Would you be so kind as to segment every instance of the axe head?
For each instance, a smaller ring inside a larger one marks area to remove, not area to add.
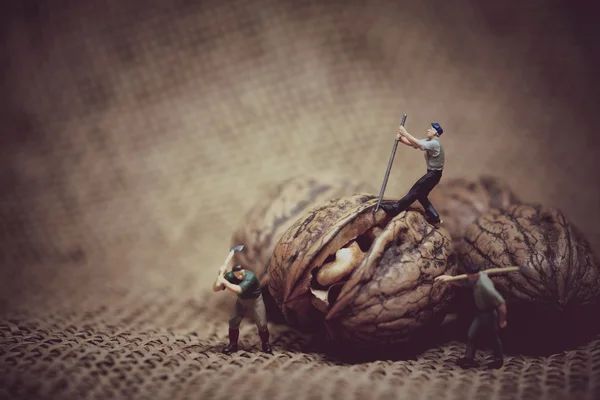
[[[229,250],[234,253],[237,252],[242,251],[244,247],[244,245],[240,245],[233,247]]]

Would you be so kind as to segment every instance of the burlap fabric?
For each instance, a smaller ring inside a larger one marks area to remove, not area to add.
[[[253,323],[242,322],[241,343],[245,350],[231,357],[221,355],[233,294],[210,292],[212,280],[229,247],[230,235],[267,185],[298,174],[338,173],[379,186],[401,114],[407,112],[409,132],[423,132],[431,120],[438,120],[446,130],[447,177],[492,173],[507,180],[523,199],[561,208],[599,250],[600,190],[597,183],[598,130],[593,119],[598,97],[592,4],[566,5],[539,0],[519,3],[466,1],[438,2],[124,1],[17,1],[3,6],[0,189],[1,276],[0,281],[0,398],[153,398],[427,399],[438,398],[600,398],[600,352],[598,339],[543,356],[510,354],[502,371],[463,371],[454,366],[465,345],[456,338],[407,358],[352,363],[318,353],[310,338],[280,326],[271,326],[275,355],[261,354]],[[402,146],[397,155],[386,195],[400,197],[423,171],[422,154]]]

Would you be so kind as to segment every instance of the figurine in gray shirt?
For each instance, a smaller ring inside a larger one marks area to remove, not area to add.
[[[434,225],[439,224],[441,221],[438,214],[431,203],[428,199],[428,195],[441,180],[445,159],[445,155],[444,150],[439,138],[444,131],[438,123],[432,123],[427,132],[427,138],[420,140],[409,134],[403,126],[400,126],[397,135],[397,140],[408,146],[424,151],[427,168],[427,173],[419,179],[405,196],[396,203],[388,204],[382,204],[382,209],[387,212],[393,212],[398,213],[405,210],[417,200],[421,203],[425,210],[427,221]]]

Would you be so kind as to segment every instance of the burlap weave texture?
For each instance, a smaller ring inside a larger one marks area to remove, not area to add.
[[[507,180],[523,199],[561,208],[599,251],[600,189],[597,181],[595,121],[598,96],[592,31],[580,15],[594,13],[539,0],[482,5],[475,1],[437,2],[201,1],[14,1],[3,6],[0,171],[0,397],[15,398],[457,398],[592,398],[600,396],[600,353],[597,340],[544,357],[509,355],[504,369],[495,372],[458,370],[454,363],[465,347],[459,340],[420,353],[416,359],[349,364],[315,353],[308,338],[281,327],[272,327],[275,356],[260,354],[254,325],[244,320],[241,341],[249,350],[229,358],[219,353],[226,338],[226,323],[233,295],[209,293],[213,278],[229,247],[230,236],[267,185],[301,174],[338,173],[379,187],[401,113],[408,113],[407,129],[419,136],[433,119],[442,123],[447,157],[446,178],[491,173]],[[423,171],[422,154],[402,146],[397,153],[386,196],[401,196]]]

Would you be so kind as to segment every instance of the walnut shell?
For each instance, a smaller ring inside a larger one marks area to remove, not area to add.
[[[290,325],[300,330],[310,332],[326,327],[328,339],[369,347],[403,342],[428,323],[441,322],[445,305],[451,300],[452,290],[446,285],[432,285],[436,276],[453,273],[455,266],[448,262],[452,247],[450,235],[444,228],[435,228],[427,222],[420,211],[413,209],[397,214],[388,214],[382,210],[372,213],[378,199],[374,195],[359,194],[334,199],[312,209],[286,232],[278,243],[269,264],[269,290]]]
[[[333,175],[324,175],[317,177],[299,176],[271,186],[265,192],[247,212],[244,217],[242,225],[233,233],[231,241],[232,246],[244,244],[245,248],[242,252],[236,253],[233,259],[234,263],[243,265],[255,272],[261,283],[261,287],[266,287],[269,277],[266,273],[268,262],[278,241],[286,230],[310,208],[327,200],[344,195],[349,195],[354,193],[371,192],[372,188],[368,184]]]
[[[493,276],[492,278],[500,292],[506,296],[507,303],[518,304],[531,308],[532,304],[548,311],[568,312],[581,307],[597,304],[600,294],[600,273],[598,260],[591,250],[588,243],[578,229],[570,223],[559,210],[538,205],[521,204],[511,206],[505,209],[494,209],[481,216],[467,228],[464,239],[465,245],[459,256],[462,264],[471,263],[479,264],[484,268],[515,266],[522,266],[522,272]]]
[[[496,177],[484,175],[475,180],[460,178],[444,180],[430,193],[429,198],[442,218],[444,227],[451,235],[455,248],[459,246],[468,225],[472,223],[482,214],[493,208],[504,208],[521,202],[507,183]]]

